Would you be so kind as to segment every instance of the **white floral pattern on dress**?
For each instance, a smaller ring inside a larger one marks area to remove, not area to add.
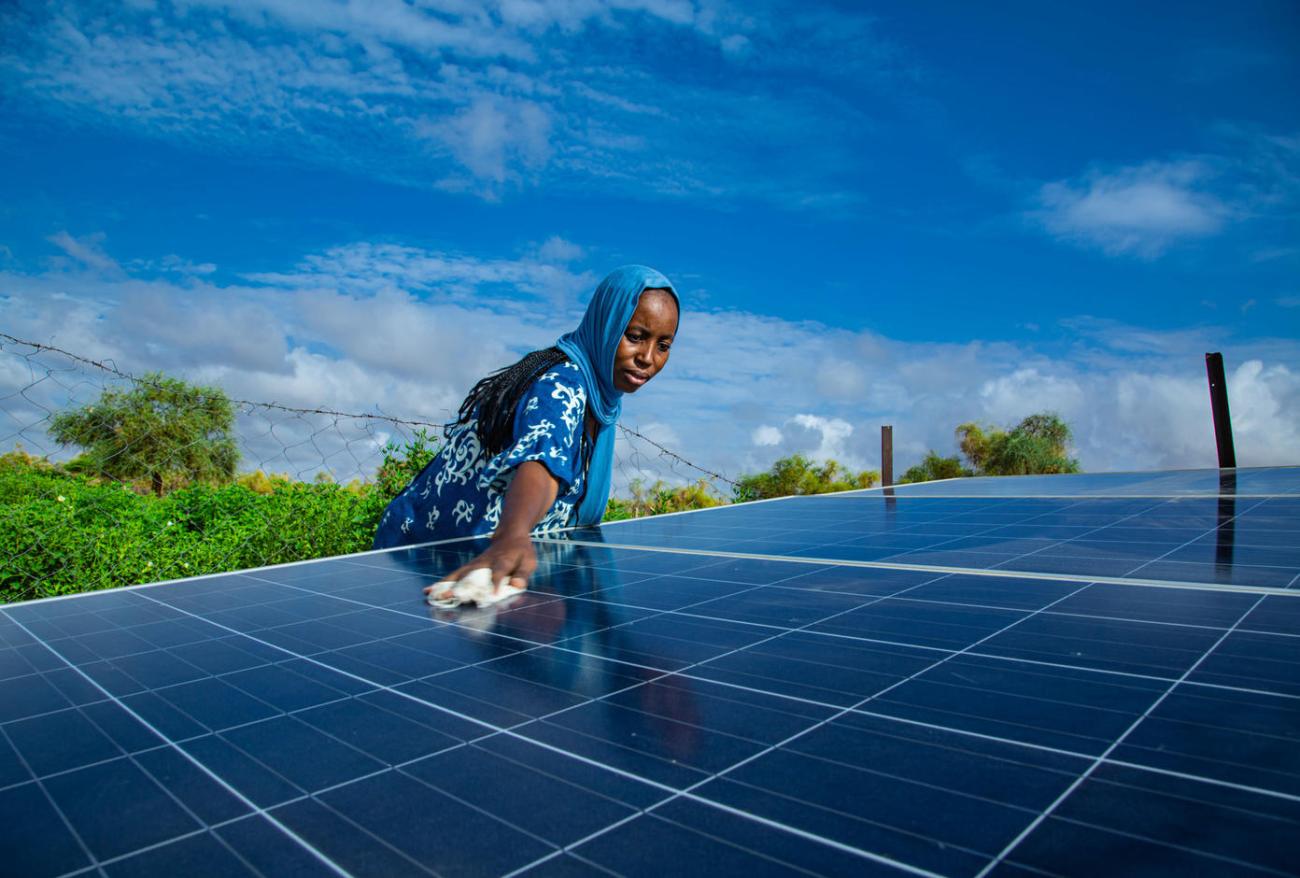
[[[578,366],[566,361],[539,377],[521,398],[514,417],[514,441],[504,452],[488,457],[477,438],[477,418],[452,426],[442,449],[429,465],[392,501],[382,517],[373,545],[378,548],[493,533],[499,523],[504,497],[520,464],[527,461],[540,461],[560,482],[557,499],[535,528],[533,533],[550,533],[571,525],[585,488],[590,449],[583,432],[587,398]]]

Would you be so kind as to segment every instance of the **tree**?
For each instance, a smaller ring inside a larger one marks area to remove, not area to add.
[[[119,481],[148,479],[153,492],[161,497],[165,486],[198,482],[227,483],[233,478],[240,454],[230,433],[234,424],[234,407],[223,391],[215,387],[195,386],[157,372],[148,374],[130,389],[109,388],[103,392],[97,402],[76,410],[61,413],[52,418],[48,433],[58,444],[79,446],[85,450],[74,462],[76,469]]]
[[[1067,473],[1080,472],[1078,461],[1069,457],[1068,448],[1071,437],[1070,427],[1055,413],[1043,412],[1030,415],[1009,431],[970,422],[959,425],[955,432],[969,467],[963,466],[958,457],[942,457],[934,450],[929,451],[921,463],[908,469],[901,478],[900,483],[973,476]]]
[[[935,450],[930,450],[921,463],[910,468],[901,476],[900,484],[964,477],[975,475],[972,470],[962,465],[958,457],[941,457]]]
[[[1054,412],[1031,414],[1008,432],[970,422],[959,425],[956,430],[962,452],[979,475],[1016,475],[1079,472],[1078,460],[1069,457],[1068,448],[1072,431]]]
[[[878,482],[880,473],[868,470],[854,473],[831,458],[819,466],[802,455],[796,454],[775,462],[769,471],[739,477],[734,489],[734,498],[737,502],[793,495],[803,495],[869,488]]]

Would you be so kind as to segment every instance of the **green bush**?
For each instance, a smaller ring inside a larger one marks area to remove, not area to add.
[[[961,461],[955,456],[949,457],[943,457],[933,450],[930,450],[920,464],[910,467],[901,477],[900,484],[914,483],[942,479],[948,479],[974,476],[973,471],[962,465]]]
[[[734,499],[739,502],[795,495],[807,495],[870,488],[879,481],[879,472],[866,470],[855,473],[833,459],[819,465],[799,453],[779,460],[766,472],[742,476],[737,480],[734,490]]]
[[[610,498],[603,521],[616,521],[639,517],[717,506],[722,504],[723,500],[711,492],[710,484],[703,479],[689,485],[674,487],[660,480],[647,488],[640,479],[633,481],[630,486],[632,498]]]
[[[384,464],[390,477],[374,484],[304,483],[258,473],[226,486],[195,484],[159,497],[49,464],[18,451],[0,456],[0,547],[0,603],[345,554],[369,549],[383,507],[405,484],[399,473],[419,468],[433,455],[425,435],[409,444],[385,448]]]
[[[1069,456],[1070,427],[1052,411],[1029,415],[1011,430],[1003,430],[968,422],[956,428],[962,451],[979,475],[1010,475],[1076,473],[1080,471],[1078,460]]]

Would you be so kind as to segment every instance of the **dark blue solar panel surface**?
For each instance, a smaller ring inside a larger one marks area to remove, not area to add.
[[[1237,471],[1236,489],[1209,472],[987,480],[775,501],[618,524],[538,543],[541,565],[529,592],[503,608],[436,613],[421,603],[420,587],[475,553],[473,543],[386,552],[0,607],[0,872],[18,875],[660,875],[664,873],[882,875],[1296,874],[1300,866],[1300,470]]]

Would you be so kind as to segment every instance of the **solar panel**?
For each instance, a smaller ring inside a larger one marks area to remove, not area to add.
[[[447,612],[425,607],[418,589],[482,548],[474,542],[417,547],[0,607],[0,870],[13,875],[659,875],[664,873],[882,875],[1296,874],[1300,844],[1300,469],[1236,470],[1234,485],[1216,471],[964,480],[820,497],[798,497],[615,524],[538,542],[541,564],[530,591],[505,607]]]

